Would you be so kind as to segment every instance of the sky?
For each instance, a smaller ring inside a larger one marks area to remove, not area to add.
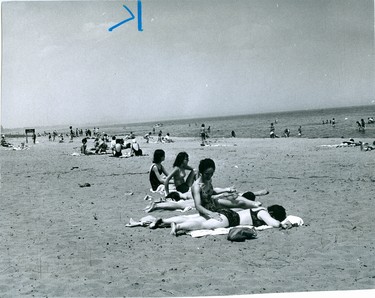
[[[125,123],[300,110],[375,104],[374,73],[374,0],[152,0],[134,1],[72,1],[31,2],[12,1],[2,3],[2,71],[1,124],[5,128],[69,125],[78,126],[90,123]],[[131,17],[126,7],[134,14],[134,18],[110,31],[108,29]]]

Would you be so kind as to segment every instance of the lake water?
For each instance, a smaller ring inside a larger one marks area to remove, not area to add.
[[[169,132],[171,136],[184,137],[199,137],[201,124],[204,123],[206,128],[210,127],[210,137],[214,138],[219,137],[230,137],[233,129],[237,137],[246,138],[269,138],[270,124],[274,123],[276,135],[282,136],[287,127],[290,131],[290,137],[298,137],[298,127],[302,126],[302,137],[307,138],[375,138],[375,124],[367,124],[369,116],[375,118],[375,105],[370,106],[361,106],[329,109],[296,111],[290,112],[244,115],[226,117],[208,118],[191,119],[163,121],[161,126],[155,128],[156,134],[162,129],[163,135]],[[137,135],[143,135],[152,130],[156,122],[109,126],[100,128],[109,133],[122,134],[126,134],[132,131]],[[366,128],[365,132],[359,132],[356,122],[363,118],[366,123]],[[335,126],[329,123],[335,117]],[[327,121],[328,119],[328,124],[321,124]]]
[[[171,137],[200,137],[200,127],[204,123],[206,128],[210,127],[209,137],[214,138],[231,137],[231,130],[235,131],[237,137],[246,138],[269,138],[270,124],[274,122],[275,132],[278,136],[283,136],[283,132],[287,127],[290,131],[290,137],[298,137],[298,126],[302,127],[302,138],[352,138],[356,139],[365,138],[375,138],[375,124],[367,124],[369,117],[375,118],[375,105],[368,106],[362,106],[312,110],[246,115],[210,118],[189,119],[162,121],[162,126],[156,127],[157,122],[149,122],[145,123],[100,125],[100,131],[112,135],[124,136],[132,132],[137,136],[142,136],[149,132],[153,132],[154,126],[156,135],[161,129],[163,134],[170,133]],[[70,129],[66,128],[37,128],[36,132],[43,133],[43,131],[51,132],[55,129],[59,132],[68,133]],[[366,130],[363,132],[359,132],[356,122],[362,119],[366,121]],[[23,129],[8,131],[12,134],[16,132],[23,134]],[[329,123],[335,117],[335,127]],[[83,130],[87,128],[93,129],[93,127],[82,127]],[[321,124],[326,121],[328,120],[328,124]],[[72,124],[73,128],[77,127]]]

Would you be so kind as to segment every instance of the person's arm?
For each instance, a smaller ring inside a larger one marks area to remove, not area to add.
[[[168,176],[168,172],[166,170],[163,165],[161,165],[162,173],[167,177]]]
[[[167,176],[164,182],[165,190],[165,194],[168,195],[169,193],[169,182],[177,171],[179,171],[179,168],[178,167],[174,167],[172,172]]]
[[[221,221],[222,221],[222,218],[221,218],[219,213],[213,212],[209,210],[202,206],[201,201],[200,190],[200,186],[196,183],[194,183],[191,188],[193,198],[196,210],[202,215],[207,217]]]
[[[231,193],[236,192],[236,189],[233,187],[229,187],[225,188],[214,188],[213,190],[215,195],[224,193],[226,192]]]
[[[276,228],[279,227],[283,227],[280,221],[277,220],[272,217],[271,216],[266,210],[260,210],[258,214],[258,218],[263,221],[268,225]]]
[[[152,170],[156,176],[158,180],[161,184],[164,184],[165,180],[159,173],[158,169],[156,165],[155,164],[152,168]]]

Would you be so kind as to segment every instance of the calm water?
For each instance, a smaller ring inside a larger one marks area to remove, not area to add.
[[[207,128],[211,127],[210,137],[230,137],[233,129],[237,137],[248,138],[268,138],[270,124],[274,123],[276,135],[282,136],[287,127],[290,131],[290,137],[298,137],[298,127],[302,126],[302,137],[309,138],[375,138],[375,124],[367,124],[368,117],[375,117],[375,105],[365,106],[328,109],[299,111],[238,116],[181,120],[165,121],[162,122],[163,126],[155,128],[156,134],[162,129],[163,135],[169,132],[171,136],[186,137],[199,137],[200,127],[203,122]],[[151,123],[143,123],[128,125],[118,125],[109,127],[103,127],[103,130],[109,133],[122,134],[132,131],[137,135],[143,135],[151,131],[156,122]],[[356,122],[363,118],[366,123],[366,128],[365,132],[359,132]],[[323,120],[331,120],[335,117],[335,127],[330,124],[322,124]]]
[[[169,132],[172,137],[199,137],[201,124],[204,123],[207,129],[210,125],[211,131],[209,134],[211,138],[230,137],[233,129],[237,137],[246,138],[269,138],[269,132],[270,124],[274,122],[275,131],[278,136],[283,136],[283,132],[287,127],[290,131],[290,137],[298,137],[298,127],[302,126],[302,137],[307,138],[367,138],[375,138],[375,124],[367,124],[368,118],[371,117],[375,118],[375,105],[363,106],[340,108],[273,113],[224,117],[191,119],[163,121],[161,126],[155,128],[156,136],[160,129],[164,135]],[[113,135],[123,136],[128,134],[132,131],[138,136],[142,136],[148,132],[152,132],[157,122],[147,122],[149,123],[100,125],[100,131]],[[356,122],[363,118],[366,123],[366,128],[365,132],[359,132]],[[335,118],[335,128],[330,124],[322,124],[323,121],[331,120]],[[36,132],[52,131],[52,128],[37,128]],[[56,131],[68,133],[69,129],[60,127]],[[82,127],[82,129],[88,128],[92,129],[94,127]],[[23,134],[21,128],[20,133]]]

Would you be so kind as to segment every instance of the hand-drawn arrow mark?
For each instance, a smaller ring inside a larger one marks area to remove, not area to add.
[[[131,17],[113,26],[108,29],[109,31],[113,31],[116,28],[122,25],[127,22],[132,20],[136,18],[135,17],[134,15],[129,8],[128,9],[126,5],[123,5],[124,8],[128,11],[131,16]]]

